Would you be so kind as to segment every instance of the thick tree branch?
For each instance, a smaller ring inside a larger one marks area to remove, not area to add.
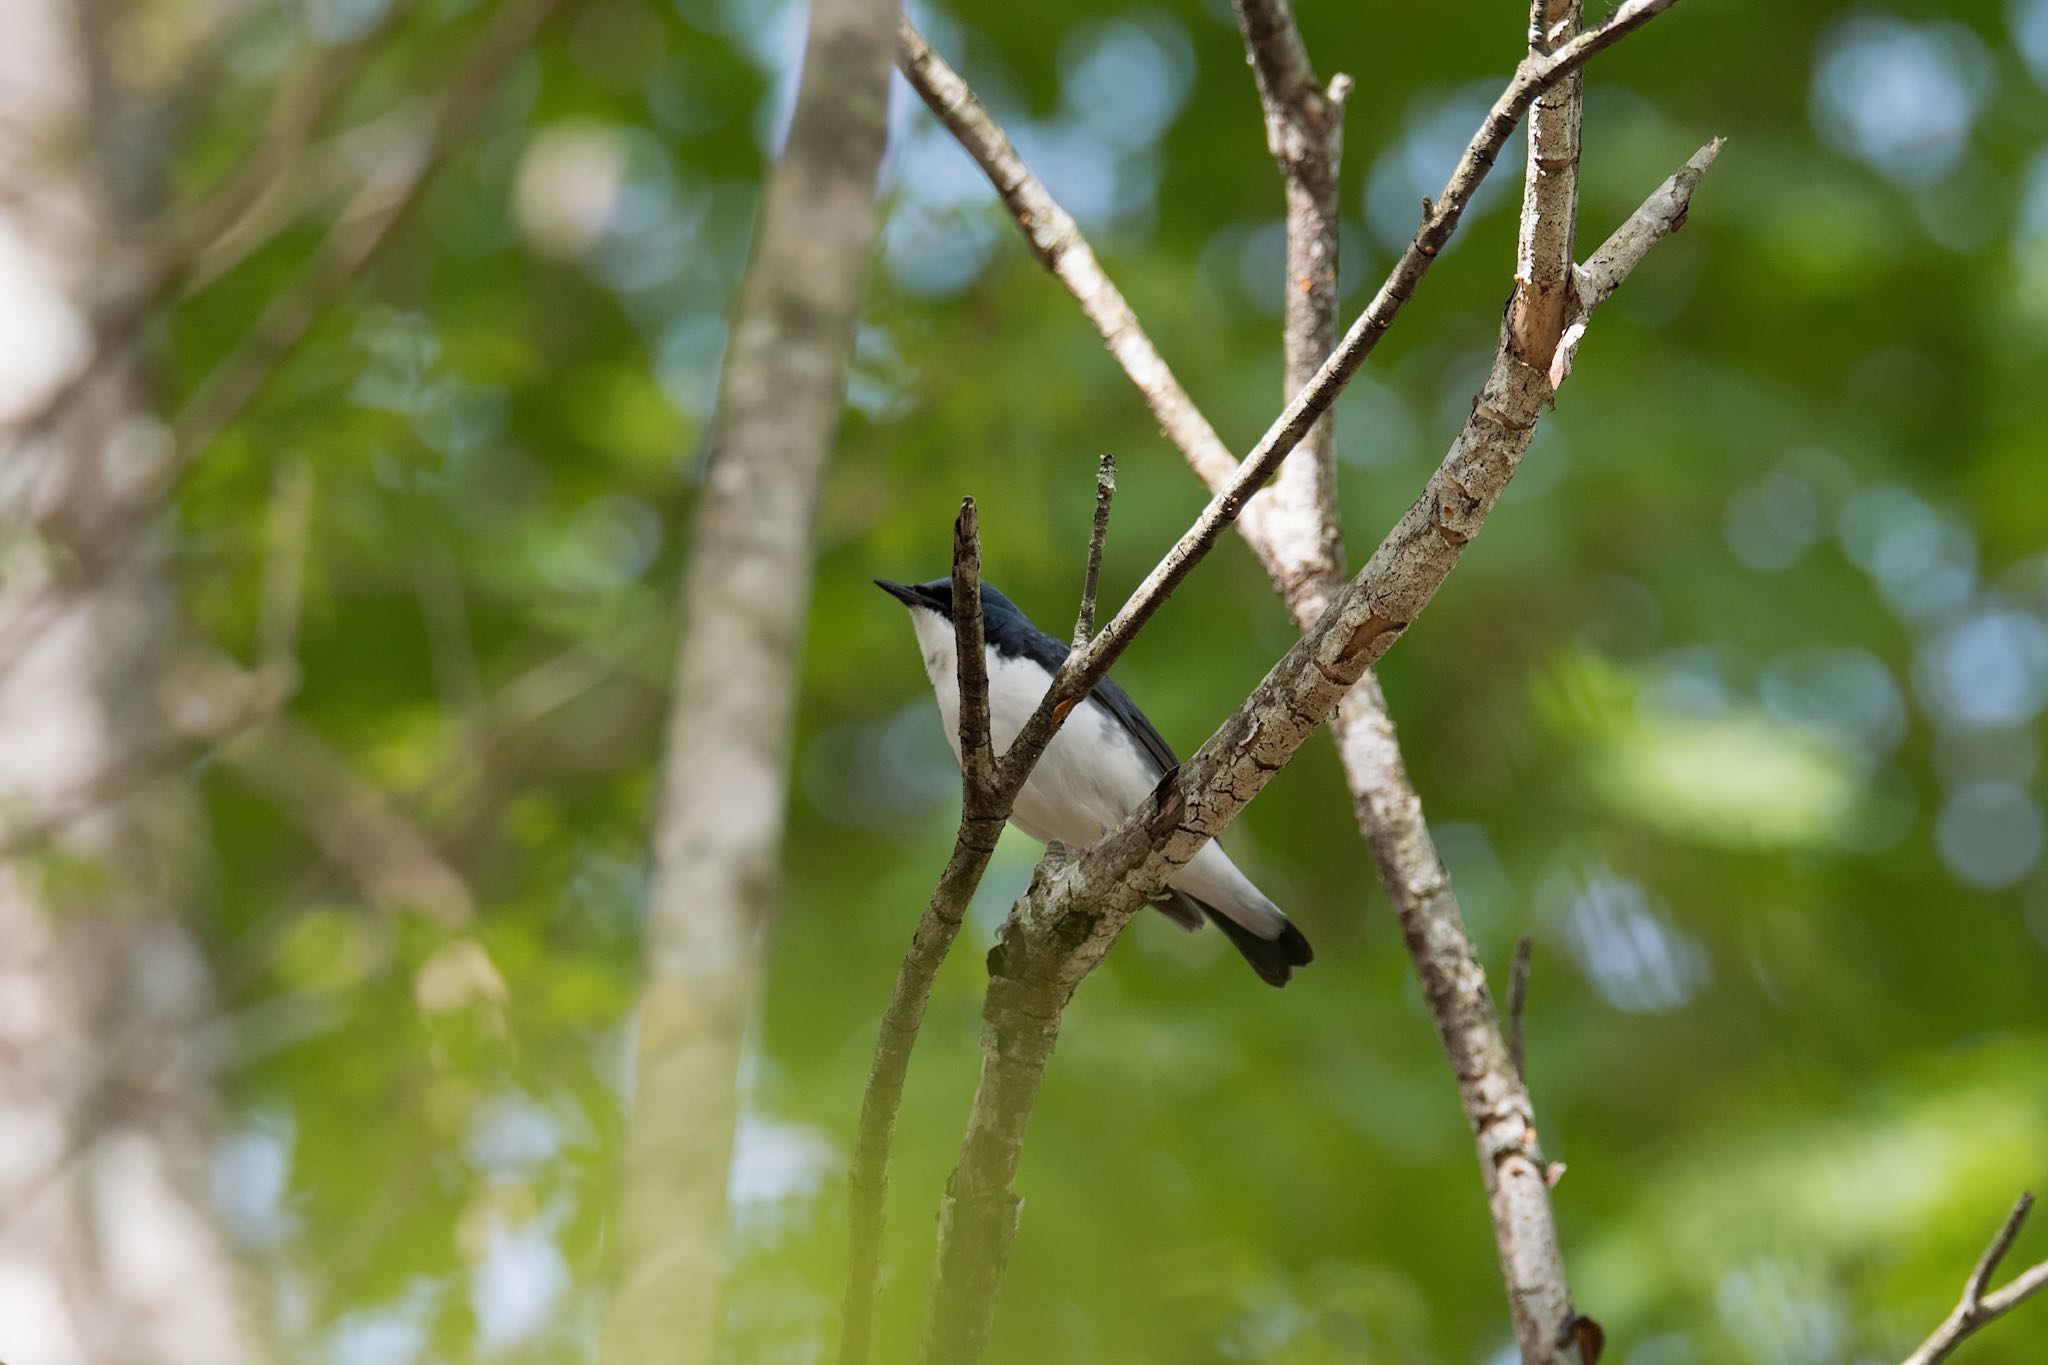
[[[984,1010],[984,1061],[967,1134],[942,1218],[924,1360],[971,1365],[985,1344],[995,1305],[991,1262],[999,1266],[1015,1221],[1014,1180],[1030,1110],[1071,991],[1102,959],[1131,916],[1277,773],[1426,606],[1505,487],[1552,392],[1545,377],[1506,357],[1517,373],[1496,368],[1457,441],[1416,502],[1320,618],[1191,759],[1163,780],[1151,799],[1075,864],[1041,875],[1013,909],[990,961],[991,983]],[[1414,802],[1405,812],[1376,811],[1374,852],[1384,879],[1419,868],[1424,876],[1395,901],[1446,1048],[1451,1053],[1497,1206],[1497,1228],[1528,1216],[1523,1166],[1542,1189],[1543,1167],[1535,1158],[1534,1128],[1479,969],[1450,903],[1440,867]],[[1383,857],[1383,829],[1410,840],[1410,855],[1394,863]],[[1553,1337],[1567,1326],[1570,1315],[1548,1327]],[[1370,791],[1377,797],[1397,789],[1385,782]],[[1417,914],[1419,900],[1440,913]],[[1528,1306],[1516,1302],[1518,1328]]]
[[[887,0],[815,0],[797,99],[783,154],[766,180],[756,242],[742,283],[718,398],[714,443],[694,512],[679,613],[684,626],[678,648],[649,899],[635,1085],[616,1237],[617,1272],[599,1359],[616,1365],[713,1360],[727,1253],[725,1203],[743,1040],[758,995],[763,933],[778,890],[799,656],[813,570],[817,492],[842,419],[845,377],[876,229],[875,186],[884,145],[894,5]]]
[[[1356,811],[1411,955],[1478,1145],[1495,1237],[1518,1340],[1528,1365],[1561,1365],[1567,1358],[1563,1327],[1576,1320],[1552,1214],[1546,1164],[1539,1149],[1533,1108],[1433,841],[1383,707],[1359,705],[1362,688],[1346,700],[1338,738]],[[1430,562],[1454,559],[1521,458],[1555,389],[1550,376],[1519,359],[1510,325],[1505,321],[1489,377],[1435,482],[1435,489],[1403,519],[1410,554]],[[1721,146],[1717,139],[1660,186],[1594,255],[1602,278],[1634,267],[1653,243],[1682,225],[1691,194]],[[1401,603],[1404,594],[1389,597],[1380,611],[1391,621],[1411,620],[1421,602]],[[1579,304],[1589,310],[1607,295],[1580,289]],[[1568,346],[1583,336],[1584,316],[1578,316]],[[1552,373],[1567,352],[1560,345]]]
[[[1439,1033],[1447,1042],[1477,1027],[1499,1038],[1500,1027],[1412,788],[1377,681],[1368,672],[1344,700],[1334,728],[1362,826],[1438,1014]],[[1165,431],[1213,490],[1222,492],[1220,442],[1103,273],[1076,226],[1035,180],[965,86],[909,33],[902,61],[928,102],[990,176],[1042,260],[1069,288],[1146,399]],[[1570,350],[1559,350],[1567,311],[1573,315],[1572,350],[1583,335],[1583,315],[1604,298],[1605,258],[1640,260],[1641,250],[1683,220],[1682,204],[1718,143],[1650,199],[1599,255],[1580,298],[1566,298],[1576,205],[1577,91],[1574,86],[1538,107],[1525,200],[1516,301],[1510,313],[1515,351],[1560,362],[1547,388],[1562,380]],[[1301,338],[1319,326],[1334,331],[1334,274],[1304,269],[1335,220],[1318,218],[1316,188],[1335,182],[1336,127],[1317,123],[1332,107],[1321,95],[1284,0],[1240,0],[1239,13],[1266,111],[1270,145],[1289,182],[1288,364],[1290,393],[1303,384]],[[1533,1360],[1554,1355],[1559,1322],[1574,1319],[1548,1206],[1548,1186],[1532,1140],[1503,1180],[1489,1180],[1497,1234],[1518,1332]],[[1315,497],[1299,498],[1276,518],[1256,515],[1275,495],[1253,500],[1241,528],[1302,626],[1318,616],[1341,560],[1324,548],[1337,543],[1333,482],[1319,478]],[[1576,31],[1575,10],[1552,18],[1537,0],[1530,62],[1537,62]],[[1004,1227],[1005,1200],[984,1195],[983,1228]],[[1465,1099],[1476,1133],[1486,1122],[1482,1089],[1468,1086]],[[1547,392],[1531,407],[1513,455],[1518,458]],[[1509,1077],[1520,1088],[1519,1064]],[[1516,1110],[1529,1112],[1525,1092]]]
[[[2048,1287],[2048,1261],[2039,1262],[2018,1274],[2002,1289],[1987,1293],[1991,1279],[2018,1236],[2035,1202],[2031,1192],[2023,1193],[1981,1257],[1966,1285],[1960,1302],[1938,1328],[1904,1361],[1902,1365],[1938,1365],[1971,1335]]]

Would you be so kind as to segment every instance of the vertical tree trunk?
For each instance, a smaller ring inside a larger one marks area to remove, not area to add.
[[[803,75],[785,152],[769,179],[722,381],[707,480],[695,507],[647,927],[647,978],[641,1004],[636,1091],[618,1226],[618,1274],[602,1354],[613,1365],[708,1361],[715,1354],[727,1252],[725,1205],[743,1040],[759,991],[761,937],[778,889],[792,722],[812,569],[814,503],[843,409],[845,371],[874,235],[874,191],[884,140],[895,9],[890,0],[815,0]]]
[[[157,181],[149,153],[116,135],[111,121],[122,96],[92,45],[107,42],[105,16],[74,0],[11,0],[0,55],[0,151],[8,170],[0,214],[0,425],[9,447],[0,458],[0,811],[48,824],[44,842],[0,854],[0,1360],[38,1364],[240,1365],[262,1355],[238,1267],[208,1213],[215,1073],[197,1027],[214,1009],[208,966],[181,915],[194,846],[189,805],[157,784],[111,783],[162,745],[158,688],[167,671],[170,628],[162,536],[123,503],[168,449],[162,426],[144,413],[127,366],[111,366],[27,444],[12,440],[19,419],[43,406],[90,349],[89,290],[104,280],[118,228]],[[81,574],[79,563],[112,555],[110,570]],[[96,793],[118,785],[131,794],[103,800]]]

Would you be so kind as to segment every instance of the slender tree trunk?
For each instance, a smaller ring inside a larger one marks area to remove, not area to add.
[[[715,1355],[727,1250],[725,1206],[743,1041],[759,991],[761,936],[777,893],[797,673],[813,562],[812,531],[817,493],[842,412],[845,369],[874,233],[874,190],[884,139],[895,8],[884,0],[813,0],[810,39],[788,146],[769,180],[725,370],[708,475],[695,510],[647,932],[647,978],[641,1005],[636,1097],[619,1222],[619,1277],[605,1332],[604,1359],[617,1365],[707,1361]]]
[[[0,1359],[30,1365],[97,1362],[235,1365],[262,1357],[242,1274],[207,1210],[217,1071],[197,1025],[215,1009],[208,966],[182,917],[195,848],[190,803],[168,784],[147,784],[56,824],[46,839],[0,860]],[[110,365],[33,442],[6,450],[0,466],[0,810],[29,816],[75,805],[103,779],[161,749],[165,725],[157,689],[168,670],[172,631],[162,530],[125,503],[168,452],[162,426],[145,414],[130,367]],[[73,0],[12,0],[0,53],[0,149],[8,171],[0,213],[0,310],[9,338],[0,352],[0,429],[44,405],[91,347],[87,306],[122,224],[147,201],[161,160],[117,125],[126,98],[92,48],[107,41],[107,16]],[[67,584],[66,566],[108,552],[113,570]]]

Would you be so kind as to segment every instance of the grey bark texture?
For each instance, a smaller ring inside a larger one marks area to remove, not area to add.
[[[0,465],[0,807],[66,813],[36,841],[0,857],[0,1192],[0,1359],[42,1365],[246,1365],[267,1356],[250,1284],[214,1220],[207,1192],[219,1115],[217,1034],[199,1027],[218,1010],[210,967],[183,917],[201,867],[195,810],[177,783],[105,783],[175,747],[161,689],[176,648],[159,505],[140,497],[169,446],[129,364],[104,365],[62,411]],[[121,28],[66,0],[16,0],[0,48],[0,118],[9,157],[9,192],[0,208],[0,306],[21,343],[0,357],[0,428],[22,430],[88,364],[91,302],[118,245],[154,207],[163,167],[155,92],[117,76],[109,52]],[[118,561],[116,572],[79,582],[72,568],[103,551]]]
[[[617,1274],[600,1355],[619,1365],[710,1361],[715,1351],[727,1253],[725,1201],[744,1037],[758,996],[762,933],[777,898],[793,709],[813,560],[813,522],[820,481],[841,421],[845,374],[876,228],[875,184],[884,142],[894,7],[880,0],[815,0],[799,94],[786,146],[764,189],[761,220],[732,330],[707,474],[695,508],[655,847],[633,1108],[618,1221]]]

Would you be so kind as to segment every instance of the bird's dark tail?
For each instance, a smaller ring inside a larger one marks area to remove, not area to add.
[[[1280,934],[1274,939],[1262,938],[1205,903],[1194,901],[1265,982],[1276,987],[1284,986],[1290,978],[1292,968],[1307,965],[1313,960],[1313,950],[1307,939],[1292,922],[1283,920]]]

